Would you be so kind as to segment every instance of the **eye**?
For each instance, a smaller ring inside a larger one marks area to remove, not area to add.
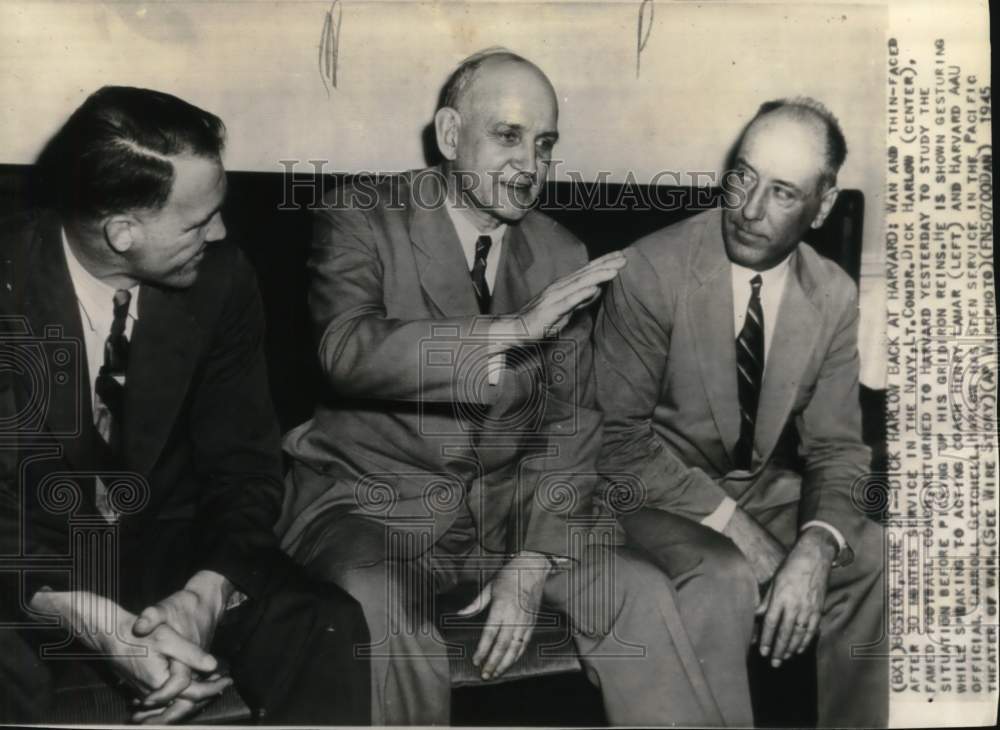
[[[545,138],[537,141],[536,146],[540,152],[545,153],[550,153],[553,149],[556,143],[551,139]]]
[[[793,192],[783,187],[775,187],[773,193],[775,197],[779,202],[788,203],[795,200],[795,196]]]
[[[496,133],[502,143],[509,145],[517,145],[520,141],[520,134],[514,130],[501,130]]]

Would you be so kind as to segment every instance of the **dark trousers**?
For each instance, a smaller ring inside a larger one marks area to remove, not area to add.
[[[370,723],[370,681],[368,660],[355,657],[355,647],[370,642],[367,626],[357,602],[336,586],[312,581],[302,576],[291,563],[287,575],[264,596],[247,601],[223,615],[210,651],[227,664],[239,693],[264,723],[323,725],[340,724],[365,725]],[[48,630],[0,628],[0,722],[44,722],[52,699],[52,660],[39,658],[39,637]]]

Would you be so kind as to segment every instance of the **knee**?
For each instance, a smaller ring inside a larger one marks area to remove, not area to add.
[[[694,589],[698,594],[698,600],[701,604],[718,606],[729,605],[739,614],[752,615],[758,599],[758,590],[756,578],[749,562],[740,550],[728,540],[721,538],[706,545],[703,553],[701,562],[689,581],[689,585],[680,586],[679,591],[682,596],[689,590]]]
[[[367,644],[370,640],[370,630],[363,607],[358,600],[334,583],[324,582],[316,582],[312,587],[314,613],[314,631],[324,637],[334,634],[348,638],[353,645]]]
[[[847,568],[855,579],[863,584],[873,586],[877,584],[883,575],[886,549],[883,527],[875,522],[866,522],[857,541],[851,541],[851,548],[854,554],[854,558],[852,562]]]

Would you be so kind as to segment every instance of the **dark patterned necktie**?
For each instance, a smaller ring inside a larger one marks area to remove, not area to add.
[[[476,242],[474,263],[471,272],[472,281],[481,314],[489,314],[491,303],[491,295],[485,278],[487,259],[492,243],[491,237],[486,235],[480,235]]]
[[[113,461],[118,461],[121,449],[121,429],[124,406],[125,382],[129,356],[129,342],[125,335],[125,329],[131,296],[129,290],[117,290],[113,298],[113,320],[110,333],[104,345],[104,363],[100,369],[95,385],[95,392],[100,402],[95,404],[95,424],[101,437],[110,448],[110,454]]]
[[[762,280],[759,274],[751,279],[752,292],[748,304],[743,326],[736,340],[737,358],[738,391],[740,408],[740,435],[736,446],[735,457],[737,468],[749,470],[752,464],[754,434],[764,367],[764,321],[760,298]]]

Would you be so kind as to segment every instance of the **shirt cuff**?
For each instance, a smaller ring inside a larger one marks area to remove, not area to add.
[[[800,528],[800,533],[811,527],[819,527],[825,529],[835,538],[838,548],[838,556],[843,553],[847,544],[841,532],[832,525],[824,521],[818,520],[812,520],[803,524]]]
[[[738,504],[731,497],[724,497],[722,501],[716,509],[710,514],[701,520],[701,524],[721,533],[727,526]]]

